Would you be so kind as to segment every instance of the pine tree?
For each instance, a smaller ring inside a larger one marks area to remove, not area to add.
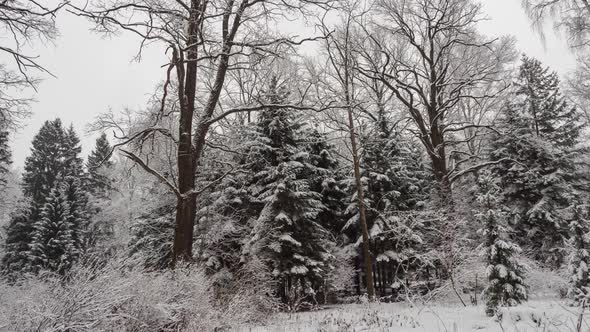
[[[8,145],[9,134],[8,130],[3,129],[0,123],[0,190],[6,185],[6,181],[5,176],[9,173],[9,168],[12,162],[12,155],[10,149]]]
[[[74,129],[72,123],[69,128],[65,131],[65,135],[63,143],[64,155],[64,162],[65,170],[62,176],[71,176],[77,178],[81,178],[83,175],[83,159],[79,156],[81,152],[80,140]]]
[[[198,254],[199,258],[205,264],[218,293],[228,291],[227,287],[235,282],[235,278],[249,258],[244,249],[251,236],[254,222],[258,217],[263,208],[265,203],[259,200],[252,194],[254,175],[268,165],[268,160],[257,160],[251,156],[258,145],[257,141],[259,134],[256,127],[250,124],[237,127],[232,133],[232,137],[226,139],[218,145],[227,145],[239,153],[229,155],[227,161],[236,166],[236,171],[224,177],[223,181],[211,188],[211,192],[207,195],[208,199],[197,213],[197,233],[204,234],[195,240],[201,249]],[[211,181],[217,178],[222,174],[210,174],[205,181]]]
[[[243,248],[252,230],[253,224],[265,204],[261,202],[253,202],[254,198],[247,189],[245,181],[251,175],[241,172],[228,177],[209,195],[210,201],[197,214],[200,233],[206,233],[200,242],[203,248],[199,258],[203,260],[209,272],[214,275],[215,282],[221,284],[233,278],[235,272],[239,269],[244,257]]]
[[[590,211],[587,205],[580,204],[572,207],[573,212],[569,225],[571,236],[569,241],[572,251],[569,258],[568,267],[570,275],[570,287],[568,292],[575,302],[579,304],[588,299],[590,295],[590,256],[589,252],[590,246],[590,219],[589,217]]]
[[[89,193],[87,210],[92,212],[93,217],[101,214],[101,207],[108,206],[113,192],[114,184],[108,173],[113,167],[113,162],[111,161],[112,149],[104,132],[103,134],[96,139],[95,147],[88,157],[86,165],[87,169],[84,186]],[[87,248],[92,251],[95,256],[105,256],[111,251],[110,248],[105,248],[103,245],[109,242],[113,237],[114,221],[110,218],[93,218],[87,230],[86,243]]]
[[[11,215],[9,223],[6,227],[6,236],[4,246],[5,255],[1,258],[2,274],[12,279],[21,271],[22,271],[27,267],[28,257],[29,245],[33,231],[33,224],[31,221],[30,210],[28,206],[24,205],[18,207]]]
[[[273,270],[273,274],[281,282],[282,288],[279,293],[283,300],[287,301],[291,291],[297,287],[306,292],[308,287],[315,289],[319,288],[329,268],[330,255],[327,249],[329,244],[329,233],[318,223],[319,213],[325,208],[321,202],[321,195],[310,190],[307,180],[301,177],[301,173],[305,171],[304,161],[295,159],[279,164],[268,177],[263,177],[259,183],[264,187],[265,193],[258,197],[266,203],[255,225],[254,232],[255,236],[254,240],[260,245],[258,254],[265,258]]]
[[[423,226],[419,219],[411,217],[411,213],[423,208],[430,189],[428,172],[422,163],[420,155],[410,142],[397,133],[384,116],[379,116],[362,140],[361,172],[365,198],[366,216],[370,237],[371,251],[376,269],[379,276],[378,288],[384,296],[387,287],[407,269],[410,262],[417,262],[418,252],[422,246]],[[348,200],[350,203],[345,211],[349,219],[343,229],[351,238],[355,246],[361,243],[361,236],[356,191],[353,185],[353,179],[347,179],[350,195]],[[399,268],[402,264],[406,268]]]
[[[174,216],[173,205],[169,204],[153,210],[135,219],[131,227],[131,239],[129,245],[129,252],[130,256],[145,268],[149,270],[158,270],[168,268],[172,266],[172,248],[174,233]]]
[[[209,200],[197,214],[198,226],[206,234],[197,240],[201,245],[200,259],[204,261],[218,286],[217,291],[222,292],[244,265],[251,260],[263,259],[278,284],[277,293],[285,304],[289,304],[293,299],[312,295],[323,287],[327,274],[332,270],[332,236],[328,229],[340,229],[341,198],[345,195],[338,186],[336,171],[337,163],[332,153],[333,148],[322,134],[316,130],[307,128],[296,118],[293,110],[277,107],[270,107],[257,114],[256,122],[248,125],[237,135],[241,140],[229,140],[238,153],[234,154],[238,170],[225,178],[222,183],[214,187],[209,195]],[[268,104],[284,104],[289,95],[288,90],[274,77],[263,97]]]
[[[8,226],[7,233],[11,234],[6,241],[6,257],[3,261],[5,267],[9,266],[13,269],[28,267],[34,272],[44,269],[49,269],[63,273],[85,248],[85,230],[88,217],[86,206],[87,199],[79,183],[83,172],[82,161],[78,155],[80,151],[79,140],[72,127],[65,131],[60,119],[46,121],[33,140],[31,154],[26,160],[22,183],[27,205],[26,211],[16,215]],[[65,216],[56,216],[57,212],[66,214]]]
[[[88,249],[88,233],[87,235],[89,221],[88,198],[79,178],[72,176],[67,176],[62,183],[62,188],[69,210],[68,221],[71,227],[73,241],[76,250],[81,253]]]
[[[330,231],[334,236],[339,236],[345,221],[343,212],[346,206],[345,201],[347,194],[346,190],[342,185],[343,174],[338,170],[339,166],[339,162],[334,155],[334,146],[328,143],[326,136],[315,129],[310,129],[303,128],[302,136],[306,139],[301,143],[309,156],[310,169],[315,173],[306,175],[309,181],[311,190],[322,195],[321,201],[325,208],[320,212],[319,217],[321,225]]]
[[[24,195],[26,199],[12,217],[6,229],[7,237],[5,243],[5,255],[2,261],[3,268],[14,274],[20,270],[30,267],[29,252],[34,230],[34,225],[40,218],[40,214],[46,199],[50,192],[57,184],[61,175],[64,160],[62,143],[64,139],[64,133],[60,119],[52,121],[46,121],[38,133],[34,138],[32,144],[31,155],[26,159],[22,183]]]
[[[499,162],[492,170],[501,180],[505,201],[513,210],[512,217],[517,238],[534,251],[537,259],[556,266],[562,262],[564,254],[564,242],[568,234],[567,222],[563,218],[564,212],[571,204],[572,193],[578,190],[588,190],[588,180],[583,177],[579,170],[579,157],[585,151],[577,147],[580,137],[581,124],[579,112],[569,106],[559,90],[559,80],[556,73],[552,73],[537,60],[524,56],[518,78],[515,83],[516,89],[512,102],[502,110],[501,123],[504,133],[493,138],[491,146],[491,160]]]
[[[390,130],[382,131],[382,124],[371,131],[363,141],[362,170],[363,182],[365,186],[365,195],[369,226],[380,215],[390,212],[410,211],[422,209],[428,197],[430,189],[428,172],[422,163],[420,155],[416,148],[399,134]],[[356,210],[355,197],[351,201],[353,205],[349,206],[349,210]]]
[[[398,133],[392,132],[378,132],[370,134],[370,138],[365,142],[362,157],[363,175],[368,183],[367,194],[374,197],[367,199],[374,202],[372,207],[378,211],[392,210],[397,211],[406,211],[420,209],[427,198],[429,189],[427,172],[421,162],[421,158],[415,147]]]
[[[527,299],[527,291],[524,281],[524,268],[516,260],[514,256],[520,252],[520,248],[508,240],[505,235],[506,230],[504,224],[505,215],[498,207],[501,200],[501,191],[490,172],[482,172],[477,179],[478,191],[476,195],[476,201],[480,207],[475,217],[482,226],[481,232],[484,238],[483,248],[482,252],[486,266],[486,275],[488,284],[484,291],[486,299],[486,315],[493,316],[499,306],[513,306]]]
[[[255,202],[260,202],[264,206],[253,226],[253,237],[249,244],[251,251],[263,259],[268,265],[279,284],[278,294],[285,303],[289,303],[294,297],[314,294],[323,285],[323,281],[331,268],[330,262],[332,257],[329,250],[331,244],[329,232],[320,223],[320,213],[326,209],[320,192],[313,191],[314,182],[319,182],[319,178],[311,180],[314,175],[322,174],[326,176],[322,168],[315,166],[323,157],[324,161],[328,156],[315,155],[311,157],[303,142],[304,133],[301,122],[294,118],[292,109],[270,107],[259,114],[247,161],[254,175],[248,189]],[[274,78],[270,83],[266,98],[270,104],[280,104],[285,102],[288,92]]]
[[[104,132],[96,141],[95,148],[88,157],[88,160],[86,165],[88,170],[88,185],[89,191],[95,195],[105,195],[112,185],[108,177],[103,173],[113,165],[113,163],[110,159],[112,152],[112,148],[109,143],[106,135]]]
[[[66,194],[57,188],[53,188],[48,196],[40,214],[40,220],[35,223],[30,246],[29,257],[29,262],[31,271],[36,272],[43,270],[47,270],[57,272],[63,274],[71,267],[78,257],[80,253],[76,247],[75,232],[73,222],[73,218]]]
[[[46,121],[37,134],[33,139],[31,152],[30,156],[26,158],[25,163],[22,183],[25,196],[30,197],[34,208],[39,209],[43,206],[45,199],[60,180],[65,176],[67,167],[66,156],[65,157],[66,149],[65,144],[66,136],[60,118],[52,121]]]

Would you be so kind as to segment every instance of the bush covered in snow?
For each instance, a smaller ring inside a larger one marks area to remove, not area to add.
[[[245,282],[252,290],[240,289],[222,303],[214,300],[211,284],[201,269],[194,267],[183,267],[161,272],[146,272],[128,267],[121,259],[113,263],[105,265],[88,264],[75,267],[67,276],[47,275],[22,279],[16,284],[0,283],[0,330],[5,331],[191,331],[209,331],[219,328],[226,328],[239,323],[260,321],[269,313],[263,311],[272,309],[273,300],[264,294],[256,293],[261,288],[251,288],[252,284]]]

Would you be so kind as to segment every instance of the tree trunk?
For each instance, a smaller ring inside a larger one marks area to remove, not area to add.
[[[431,159],[433,171],[437,185],[437,191],[439,198],[439,203],[443,206],[449,206],[453,204],[451,184],[448,177],[448,167],[446,157],[446,152],[444,138],[439,128],[433,127],[430,134],[433,148],[434,146],[434,151],[430,152],[429,155]]]
[[[357,192],[357,201],[359,212],[363,242],[362,246],[363,252],[364,267],[366,279],[366,284],[369,301],[375,300],[375,290],[372,263],[370,250],[369,235],[364,202],[364,192],[362,184],[360,169],[360,159],[357,145],[352,103],[351,88],[353,81],[351,74],[352,67],[350,61],[351,53],[349,49],[349,32],[350,16],[349,18],[345,37],[344,54],[344,68],[343,79],[341,82],[343,86],[346,105],[346,109],[348,117],[348,126],[351,144],[355,181]]]
[[[175,266],[177,262],[181,261],[190,262],[192,258],[193,229],[194,225],[194,215],[196,203],[195,199],[189,199],[179,199],[177,203],[175,234],[173,246],[173,250],[174,258],[173,263]]]
[[[173,246],[173,265],[180,261],[192,261],[193,230],[196,206],[196,197],[191,194],[195,187],[196,160],[192,140],[192,128],[195,105],[197,74],[197,46],[201,1],[192,0],[188,24],[188,35],[186,55],[186,68],[185,70],[184,51],[180,49],[173,49],[173,59],[175,63],[179,85],[178,90],[180,103],[179,138],[177,156],[178,178],[178,187],[180,194],[177,198],[177,206],[175,222],[175,232]]]
[[[352,149],[354,173],[357,190],[357,197],[363,242],[363,251],[364,267],[366,279],[367,292],[370,301],[374,300],[375,295],[373,277],[372,261],[370,253],[369,240],[369,236],[364,203],[364,192],[361,179],[360,168],[360,164],[356,140],[356,136],[352,111],[350,105],[348,108],[348,114],[350,137]]]

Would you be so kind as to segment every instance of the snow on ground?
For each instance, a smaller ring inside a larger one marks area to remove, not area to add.
[[[274,317],[264,326],[243,326],[237,331],[260,332],[299,332],[316,331],[335,332],[362,331],[431,332],[443,331],[454,332],[474,331],[489,332],[505,332],[509,331],[528,332],[537,331],[550,332],[575,331],[580,311],[579,307],[571,307],[559,300],[535,300],[517,307],[502,309],[502,319],[490,318],[485,315],[483,305],[475,306],[437,305],[417,307],[411,307],[404,303],[382,304],[360,304],[344,305],[319,311],[290,314],[279,314]],[[585,316],[582,331],[590,331],[590,311]]]

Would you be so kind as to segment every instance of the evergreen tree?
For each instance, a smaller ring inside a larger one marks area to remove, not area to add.
[[[112,152],[112,148],[108,141],[106,134],[104,132],[96,141],[95,148],[88,157],[88,160],[86,165],[88,170],[88,187],[91,193],[95,195],[104,195],[112,186],[110,179],[103,173],[113,165],[113,163],[110,159]]]
[[[86,163],[87,171],[84,186],[89,195],[87,206],[87,210],[92,212],[92,219],[87,230],[86,243],[87,248],[92,251],[95,256],[106,256],[110,250],[106,248],[102,245],[108,243],[113,236],[114,222],[111,218],[96,218],[101,212],[101,207],[106,207],[111,202],[114,184],[108,172],[112,169],[114,163],[110,160],[112,152],[112,148],[109,143],[106,134],[104,133],[96,140],[95,147],[90,154]]]
[[[28,206],[19,206],[11,215],[9,223],[6,227],[4,250],[5,253],[1,260],[2,274],[12,278],[21,271],[25,270],[28,259],[29,244],[30,244],[33,231],[33,224],[30,219],[30,210]]]
[[[303,135],[306,139],[302,143],[309,156],[310,169],[315,173],[305,176],[308,178],[311,190],[321,194],[321,201],[325,208],[320,212],[319,217],[321,225],[330,231],[333,235],[337,236],[341,234],[342,227],[344,226],[344,219],[345,201],[348,194],[342,184],[343,175],[338,171],[339,165],[338,161],[334,156],[334,146],[328,143],[326,136],[315,129],[308,130],[304,128]]]
[[[330,255],[328,251],[329,239],[329,233],[318,223],[319,213],[325,208],[321,202],[321,195],[310,190],[306,179],[300,177],[304,164],[299,160],[281,163],[276,169],[275,173],[270,177],[264,178],[264,186],[269,196],[263,198],[266,203],[264,208],[255,224],[253,241],[258,242],[259,249],[258,254],[266,259],[273,271],[273,275],[281,282],[282,289],[278,293],[284,300],[288,300],[289,293],[297,288],[306,293],[308,287],[315,290],[319,289],[329,269]]]
[[[158,270],[168,268],[172,266],[172,249],[174,233],[174,206],[171,204],[153,210],[135,219],[131,227],[131,239],[129,243],[129,252],[130,256],[145,268],[151,270]]]
[[[568,264],[568,268],[570,275],[570,287],[568,291],[569,295],[573,298],[576,303],[581,304],[584,299],[588,299],[590,295],[590,256],[589,252],[590,246],[590,222],[588,206],[580,204],[573,207],[573,211],[571,220],[569,224],[571,235],[569,243],[572,249]]]
[[[3,260],[4,267],[14,270],[28,266],[34,272],[44,269],[48,269],[62,273],[68,268],[85,248],[86,238],[84,234],[88,218],[87,199],[80,185],[82,173],[82,160],[78,155],[80,151],[79,140],[72,127],[65,131],[60,119],[46,121],[33,140],[31,154],[26,160],[22,183],[28,211],[16,214],[8,226],[7,233],[11,235],[6,240],[6,256]]]
[[[247,190],[245,180],[251,176],[241,172],[228,177],[209,195],[210,201],[197,213],[198,225],[200,229],[199,233],[206,233],[197,243],[201,244],[202,251],[199,258],[204,261],[216,284],[224,285],[231,280],[245,258],[242,251],[252,230],[253,224],[265,204],[258,202],[253,202],[254,197]]]
[[[67,148],[65,143],[66,135],[60,119],[50,121],[46,121],[38,133],[33,139],[31,152],[30,156],[26,158],[25,163],[22,183],[25,196],[30,197],[33,205],[33,209],[37,210],[41,208],[50,192],[63,177],[66,173],[67,166],[66,155]],[[33,213],[33,218],[38,214]]]
[[[414,263],[418,263],[419,251],[422,246],[423,226],[419,219],[411,217],[411,213],[423,208],[430,189],[429,173],[421,162],[420,155],[413,145],[396,132],[384,116],[380,115],[362,140],[361,171],[365,197],[366,217],[369,230],[371,251],[377,273],[381,273],[377,287],[384,296],[389,285]],[[343,230],[352,240],[354,245],[359,245],[362,241],[356,195],[353,179],[346,180],[349,185],[349,204],[346,210],[348,220]]]
[[[8,145],[9,134],[8,130],[3,129],[2,125],[0,123],[0,189],[7,184],[5,178],[9,171],[9,168],[12,162],[12,155],[10,149]]]
[[[564,212],[572,203],[573,192],[580,190],[588,190],[588,181],[579,172],[579,157],[585,151],[576,146],[579,141],[581,126],[580,115],[575,109],[569,106],[559,90],[559,80],[557,74],[551,72],[538,61],[524,56],[518,78],[514,84],[517,88],[512,102],[502,110],[501,121],[504,133],[493,138],[491,146],[491,159],[498,162],[493,169],[495,175],[500,177],[506,203],[513,209],[512,216],[517,238],[533,250],[537,259],[558,266],[563,260],[564,241],[568,234],[567,222],[563,218]]]
[[[420,210],[425,204],[430,190],[428,173],[421,161],[420,155],[416,148],[399,134],[391,130],[383,131],[384,124],[378,126],[363,140],[362,169],[361,173],[365,187],[365,205],[367,209],[367,220],[370,227],[382,215],[394,212]],[[348,208],[349,213],[356,211],[356,198],[352,196],[351,204]],[[347,227],[359,224],[351,219]]]
[[[65,170],[61,176],[71,176],[77,178],[81,178],[83,175],[83,159],[79,156],[81,152],[80,140],[74,129],[73,125],[69,125],[71,126],[65,131],[65,135],[63,143]]]
[[[88,247],[88,236],[87,231],[89,221],[88,202],[88,198],[79,178],[68,176],[64,180],[62,185],[63,194],[65,197],[69,210],[68,221],[71,227],[72,237],[76,250],[81,253],[85,251]]]
[[[29,259],[30,268],[33,272],[37,272],[41,270],[47,270],[57,272],[62,274],[66,272],[76,260],[80,253],[76,245],[74,219],[66,193],[57,188],[53,188],[48,196],[44,205],[40,213],[40,220],[35,223],[30,246]]]
[[[306,146],[301,122],[294,118],[293,111],[289,109],[271,107],[259,113],[246,163],[250,166],[253,176],[248,186],[248,190],[255,205],[258,201],[263,207],[253,225],[252,238],[246,250],[263,258],[272,271],[273,275],[279,283],[278,294],[286,304],[296,296],[312,295],[323,285],[326,275],[331,270],[330,235],[320,220],[320,213],[326,210],[326,206],[322,203],[322,194],[311,187],[318,185],[321,177],[328,177],[325,169],[319,163],[329,158],[322,148],[318,154],[310,154],[313,149],[310,145]],[[273,79],[270,83],[266,98],[269,104],[284,104],[288,94],[285,87],[279,85],[277,80]]]
[[[196,240],[201,246],[200,259],[204,261],[218,286],[218,292],[231,282],[242,266],[252,259],[261,259],[266,263],[278,285],[277,293],[286,305],[293,299],[312,295],[323,287],[327,275],[332,269],[332,235],[329,230],[339,231],[342,226],[341,217],[343,191],[339,188],[336,172],[337,162],[332,153],[333,146],[327,143],[326,137],[314,129],[308,129],[296,118],[293,110],[276,107],[271,107],[259,113],[255,122],[245,127],[245,132],[237,135],[247,139],[229,141],[238,152],[235,160],[238,170],[225,178],[222,183],[213,188],[208,201],[197,214],[199,233],[207,232]],[[265,101],[270,104],[284,104],[290,93],[273,78],[264,96]]]
[[[403,138],[400,134],[393,132],[378,132],[371,135],[372,139],[367,139],[363,147],[362,163],[363,169],[363,175],[368,183],[367,194],[371,196],[368,200],[373,202],[372,207],[377,211],[391,210],[396,211],[407,211],[420,209],[428,197],[429,185],[429,179],[426,170],[421,162],[421,156],[412,144]]]
[[[46,198],[59,181],[64,167],[63,149],[64,133],[60,119],[52,121],[46,121],[38,133],[34,138],[32,144],[31,154],[25,161],[25,166],[22,181],[23,190],[26,200],[16,213],[12,217],[6,231],[8,235],[5,242],[5,255],[2,261],[3,268],[12,273],[30,267],[29,256],[30,247],[33,236],[35,222],[40,220],[40,214]]]
[[[495,314],[499,306],[513,306],[527,299],[527,290],[524,283],[524,268],[516,260],[514,256],[520,252],[520,248],[508,240],[505,235],[504,219],[505,215],[498,207],[501,200],[501,191],[490,172],[483,172],[479,176],[477,181],[479,190],[476,195],[476,201],[480,207],[475,217],[482,226],[481,232],[484,238],[483,251],[484,261],[486,265],[486,275],[488,284],[484,291],[486,299],[486,314],[491,317]]]

